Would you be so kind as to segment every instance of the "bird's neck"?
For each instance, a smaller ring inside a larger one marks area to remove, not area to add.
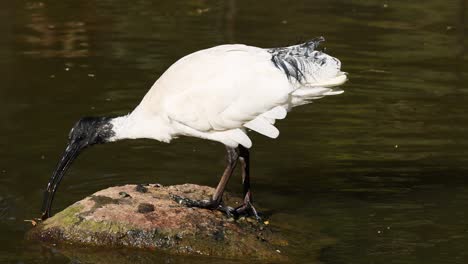
[[[110,141],[116,141],[126,139],[133,139],[144,138],[153,139],[164,142],[169,142],[173,137],[174,132],[171,128],[169,124],[169,120],[159,116],[153,116],[155,115],[147,116],[134,112],[132,113],[127,115],[114,118],[110,121],[114,135],[110,139]]]

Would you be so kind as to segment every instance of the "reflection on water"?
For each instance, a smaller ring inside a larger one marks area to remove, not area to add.
[[[113,1],[20,1],[0,3],[0,72],[3,81],[0,87],[0,231],[0,262],[17,263],[67,263],[76,261],[100,263],[110,260],[114,263],[138,262],[143,263],[218,263],[218,260],[147,254],[143,252],[73,248],[71,252],[45,248],[23,240],[24,233],[29,227],[23,220],[38,216],[42,190],[65,144],[67,132],[79,117],[87,115],[118,115],[131,111],[159,75],[178,58],[193,51],[223,43],[243,43],[267,47],[282,46],[320,35],[326,36],[326,51],[341,59],[351,79],[344,87],[346,91],[343,95],[323,99],[294,111],[278,124],[281,134],[277,141],[253,134],[252,170],[254,194],[259,206],[272,216],[271,223],[282,230],[291,242],[288,253],[293,263],[466,263],[468,259],[465,209],[468,205],[468,190],[465,179],[468,168],[468,130],[466,4],[464,0],[432,0],[421,3],[402,1],[284,1],[196,0],[176,1],[131,1],[117,4]],[[104,145],[88,151],[79,158],[62,184],[55,205],[58,210],[100,189],[117,184],[155,182],[164,184],[191,183],[214,185],[223,166],[223,146],[197,139],[182,138],[169,145],[143,140]],[[230,192],[241,192],[238,176],[229,184]],[[231,263],[250,263],[249,259]]]
[[[87,31],[85,22],[75,21],[65,21],[56,24],[49,19],[46,12],[47,10],[44,2],[31,2],[26,4],[26,9],[28,10],[30,22],[26,24],[26,31],[24,35],[22,41],[32,48],[28,51],[27,47],[24,52],[25,55],[41,57],[55,57],[72,58],[85,57],[89,56]]]

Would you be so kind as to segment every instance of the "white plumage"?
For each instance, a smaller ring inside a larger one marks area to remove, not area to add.
[[[217,141],[231,147],[236,147],[240,144],[248,149],[253,145],[246,133],[247,128],[274,139],[279,135],[278,129],[274,126],[275,120],[284,118],[291,108],[328,95],[338,94],[343,91],[329,88],[346,82],[346,75],[340,71],[340,61],[315,49],[318,41],[290,47],[274,49],[265,49],[243,45],[223,45],[203,50],[187,55],[176,62],[158,79],[133,112],[126,116],[112,120],[115,133],[113,141],[125,138],[150,138],[166,142],[181,135],[197,137]]]
[[[340,70],[341,64],[339,60],[315,49],[322,38],[302,44],[283,48],[265,49],[243,45],[223,45],[196,52],[184,57],[172,65],[154,84],[138,106],[128,115],[114,118],[106,117],[86,117],[79,120],[71,130],[67,147],[47,185],[44,196],[42,220],[49,217],[54,195],[67,169],[82,150],[92,145],[116,141],[122,139],[148,138],[166,142],[179,136],[191,136],[221,142],[227,146],[227,165],[211,199],[206,201],[195,201],[175,196],[177,202],[196,207],[211,209],[220,209],[229,213],[240,214],[249,212],[258,218],[258,214],[252,204],[249,170],[249,149],[252,145],[252,141],[247,135],[248,128],[270,138],[277,138],[280,132],[274,125],[276,120],[285,118],[290,109],[327,95],[339,94],[343,91],[331,88],[346,82],[346,75]],[[224,189],[238,161],[242,164],[242,174],[244,190],[244,200],[242,205],[234,209],[221,206]]]

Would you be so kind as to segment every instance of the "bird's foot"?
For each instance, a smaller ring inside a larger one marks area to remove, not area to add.
[[[232,210],[231,213],[232,214],[236,217],[243,216],[253,216],[256,220],[260,222],[261,220],[261,218],[259,216],[257,211],[253,205],[250,201],[246,201],[245,203],[240,206],[237,207]]]
[[[176,195],[171,195],[171,198],[178,203],[184,205],[188,207],[195,207],[209,209],[213,209],[216,207],[214,202],[213,202],[209,200],[195,200],[183,197]]]
[[[184,205],[188,207],[194,207],[213,210],[217,210],[222,212],[226,214],[229,217],[233,217],[232,211],[233,213],[235,210],[234,208],[227,206],[222,205],[222,204],[223,203],[212,200],[195,200],[187,198],[182,197],[177,195],[172,195],[171,198],[178,203]]]
[[[253,216],[256,220],[260,222],[262,220],[259,216],[257,211],[253,205],[251,192],[249,190],[245,195],[243,200],[243,204],[233,209],[232,214],[237,217],[242,216]]]
[[[228,206],[223,206],[222,202],[218,202],[213,200],[195,200],[183,197],[176,195],[172,195],[171,198],[178,203],[184,205],[188,207],[194,207],[213,210],[217,210],[222,212],[226,214],[228,218],[233,217],[237,218],[241,216],[253,216],[257,221],[261,221],[257,211],[251,202],[249,197],[245,197],[243,204],[235,208]]]

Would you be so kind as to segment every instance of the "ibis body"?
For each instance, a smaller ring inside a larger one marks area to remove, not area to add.
[[[224,189],[238,161],[242,162],[244,190],[244,205],[230,211],[234,213],[251,212],[256,215],[250,190],[249,161],[249,150],[253,143],[246,133],[251,130],[271,138],[276,138],[280,133],[274,125],[275,120],[283,119],[291,108],[328,95],[340,94],[342,91],[333,87],[343,84],[347,78],[345,73],[341,71],[341,64],[339,60],[315,49],[324,38],[319,38],[303,44],[288,47],[266,49],[239,44],[217,46],[190,54],[175,62],[154,84],[136,108],[127,115],[113,118],[105,117],[89,117],[80,119],[70,132],[68,145],[46,188],[43,206],[43,219],[49,217],[54,194],[68,167],[83,149],[91,145],[127,139],[147,138],[167,142],[180,136],[191,136],[221,142],[227,147],[228,164],[211,199],[204,201],[192,201],[177,196],[178,201],[187,205],[212,209],[221,208],[221,200]]]

